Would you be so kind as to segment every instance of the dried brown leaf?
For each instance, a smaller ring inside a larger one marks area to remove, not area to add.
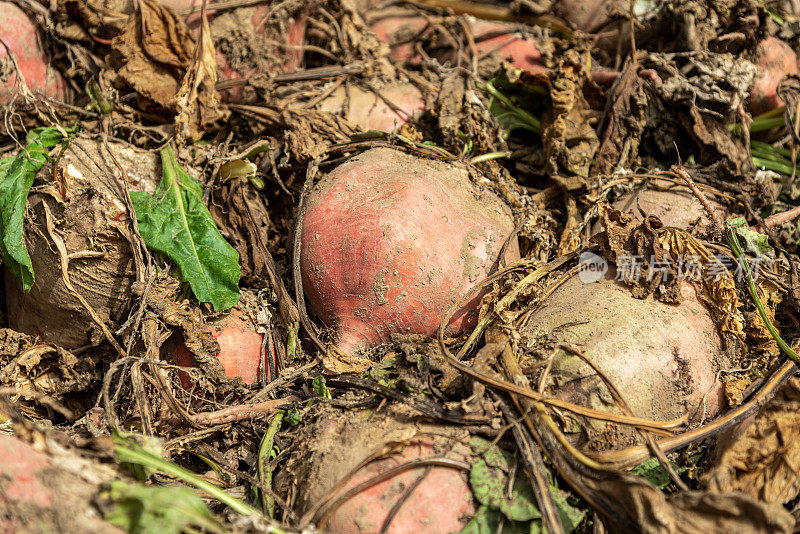
[[[589,168],[599,145],[599,141],[593,125],[596,113],[589,105],[583,93],[583,85],[587,80],[586,75],[589,58],[572,49],[563,55],[557,68],[553,70],[550,87],[550,94],[552,105],[552,114],[543,125],[542,135],[547,157],[547,173],[560,185],[569,191],[588,187]]]
[[[118,85],[131,88],[155,104],[166,110],[175,111],[175,98],[183,78],[192,61],[195,42],[186,24],[171,10],[152,0],[140,0],[138,10],[131,15],[123,30],[112,42],[109,63]]]
[[[647,97],[644,88],[644,80],[638,75],[638,64],[628,64],[619,77],[610,97],[610,104],[606,118],[607,124],[604,131],[594,164],[591,171],[592,176],[613,173],[615,169],[622,167],[630,167],[632,162],[638,153],[638,148],[646,122],[645,112],[648,105]]]
[[[755,421],[734,437],[733,441],[725,447],[715,467],[705,475],[703,482],[710,491],[717,492],[737,491],[770,503],[786,503],[796,498],[800,492],[800,378],[794,377],[780,389],[776,395],[756,416]]]
[[[207,18],[203,15],[200,37],[195,50],[194,59],[184,78],[176,98],[177,115],[175,119],[176,135],[179,145],[186,140],[196,141],[200,139],[206,130],[227,119],[231,115],[215,86],[218,79],[216,53]]]

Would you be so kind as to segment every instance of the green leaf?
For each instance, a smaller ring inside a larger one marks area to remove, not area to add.
[[[534,534],[546,532],[544,528],[533,491],[524,468],[520,464],[513,484],[510,499],[507,493],[508,477],[513,458],[512,454],[482,438],[472,437],[469,442],[476,454],[482,455],[481,459],[472,464],[470,471],[470,484],[476,499],[482,506],[462,533],[476,534],[486,532],[495,532],[501,514],[505,517],[502,532],[518,532],[524,525],[524,532]],[[560,489],[551,480],[550,490],[565,532],[572,533],[584,519],[586,512],[570,503],[575,498],[569,493]]]
[[[641,476],[660,489],[664,489],[671,481],[669,476],[657,458],[651,458],[634,467],[631,472],[636,475]],[[671,461],[669,462],[678,475],[682,474],[688,471],[688,467],[679,465]]]
[[[526,523],[515,522],[504,519],[502,513],[484,505],[479,507],[476,513],[468,524],[461,530],[460,534],[496,534],[501,521],[504,521],[500,533],[505,534],[529,534],[530,530],[530,526]]]
[[[505,470],[498,467],[493,467],[488,463],[494,461],[490,456],[490,460],[483,458],[472,464],[469,475],[470,482],[475,498],[482,504],[501,511],[509,519],[516,521],[529,521],[533,519],[541,518],[530,483],[524,477],[524,470],[515,477],[511,491],[511,497],[507,495],[508,474]],[[493,451],[492,455],[496,461],[498,457]],[[511,455],[502,450],[503,455]]]
[[[330,390],[327,388],[326,383],[324,376],[320,375],[313,379],[312,386],[315,392],[318,396],[330,399],[331,395]]]
[[[153,195],[143,192],[131,192],[131,197],[142,237],[148,247],[164,254],[177,264],[184,281],[188,282],[199,301],[212,303],[215,311],[225,310],[235,306],[239,299],[238,283],[241,273],[238,252],[222,237],[202,199],[202,186],[179,166],[172,148],[168,145],[161,152],[163,175],[161,182]]]
[[[220,533],[224,530],[205,503],[194,491],[186,487],[173,487],[147,486],[116,480],[111,482],[109,496],[114,505],[105,515],[105,519],[128,532],[137,534],[155,532],[163,534],[177,534],[187,531],[188,527],[202,528],[209,532]]]
[[[736,217],[726,221],[726,226],[734,230],[745,242],[747,251],[756,254],[760,257],[763,257],[763,253],[770,249],[768,236],[764,234],[750,230],[749,226],[743,217]]]
[[[48,152],[63,139],[63,131],[55,128],[39,128],[30,131],[27,136],[25,149],[15,156],[0,159],[0,246],[7,269],[21,281],[25,292],[29,291],[35,280],[32,264],[28,254],[24,236],[24,218],[28,195],[36,174],[46,162]]]
[[[132,434],[126,435],[113,431],[112,435],[114,442],[114,455],[119,464],[133,464],[144,467],[151,472],[160,471],[178,479],[209,495],[239,513],[245,515],[258,515],[258,511],[243,501],[232,496],[216,485],[181,466],[164,459],[159,455],[149,451],[136,442]]]
[[[538,118],[537,118],[517,104],[508,96],[504,94],[495,87],[494,80],[488,82],[479,88],[485,91],[490,95],[489,108],[490,113],[496,118],[501,128],[508,132],[518,129],[523,129],[536,133],[540,133],[541,129],[541,124]]]

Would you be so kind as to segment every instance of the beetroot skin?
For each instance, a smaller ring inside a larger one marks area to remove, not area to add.
[[[749,100],[749,107],[752,114],[757,115],[771,110],[783,105],[783,101],[778,97],[777,88],[784,76],[798,74],[797,56],[789,45],[775,37],[768,37],[759,43],[754,60],[758,68],[758,73]]]
[[[344,117],[351,125],[363,131],[374,130],[390,133],[397,128],[413,119],[415,114],[423,112],[425,108],[425,102],[422,94],[417,87],[409,83],[396,83],[380,89],[381,95],[395,106],[394,108],[372,91],[366,90],[356,86],[340,86],[330,95],[321,102],[316,109]]]
[[[489,273],[514,226],[510,211],[493,193],[478,190],[470,181],[466,172],[451,165],[411,156],[391,149],[379,148],[367,151],[337,168],[321,180],[309,194],[301,235],[302,245],[300,264],[305,290],[311,304],[324,323],[333,329],[338,347],[347,352],[389,341],[392,334],[434,334],[447,310],[472,287]],[[450,324],[450,332],[462,331],[476,323],[478,297],[457,312]],[[515,239],[507,251],[506,261],[516,259],[519,254]]]
[[[214,335],[220,346],[220,352],[217,356],[228,378],[240,377],[246,385],[251,385],[258,382],[263,334],[257,332],[256,327],[246,314],[235,308],[231,313],[222,319],[213,323]],[[175,359],[178,365],[186,367],[194,367],[194,360],[191,351],[182,343],[175,351]],[[188,375],[182,374],[181,381],[184,388],[189,389],[192,385]]]
[[[26,13],[12,3],[0,1],[0,33],[0,37],[17,58],[18,66],[30,90],[58,100],[66,100],[69,91],[65,81],[59,72],[51,66],[41,44],[36,26]],[[6,49],[0,44],[0,107],[9,102],[13,94],[17,80],[17,76]]]
[[[670,420],[688,413],[690,424],[714,417],[726,406],[722,385],[717,379],[717,372],[733,367],[723,348],[723,343],[709,309],[701,300],[695,282],[679,281],[682,303],[676,305],[659,302],[651,295],[644,299],[636,299],[631,295],[630,288],[614,280],[616,270],[611,266],[604,276],[594,281],[584,273],[569,279],[555,290],[528,318],[522,328],[525,340],[531,347],[542,340],[576,344],[617,386],[635,416],[659,420]],[[615,410],[615,403],[597,374],[576,356],[561,352],[554,358],[551,376],[557,386],[556,396],[603,411]],[[585,420],[584,429],[589,437],[609,448],[631,444],[635,438],[628,428],[615,428],[600,420]]]
[[[469,26],[476,44],[476,50],[479,58],[492,54],[498,54],[503,59],[508,59],[513,66],[534,73],[545,72],[545,68],[542,57],[534,40],[515,31],[512,25],[475,19]],[[371,29],[381,41],[388,44],[391,48],[390,59],[399,62],[406,61],[419,62],[420,58],[409,41],[411,37],[417,36],[427,28],[428,22],[426,18],[403,9],[389,8],[377,15],[373,15],[369,18],[374,21],[371,25]]]

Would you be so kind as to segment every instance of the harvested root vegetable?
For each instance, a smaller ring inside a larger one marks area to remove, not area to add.
[[[24,11],[10,2],[0,1],[0,18],[3,22],[0,26],[0,38],[6,46],[0,45],[0,107],[8,103],[16,90],[18,79],[14,64],[8,53],[9,49],[16,57],[17,66],[30,90],[58,100],[66,100],[70,92],[63,77],[51,64],[44,50],[37,27]]]
[[[294,13],[292,17],[275,17],[273,5],[269,3],[262,3],[251,7],[242,7],[217,15],[211,25],[211,31],[217,51],[217,61],[223,75],[223,79],[234,80],[259,75],[272,75],[299,70],[303,60],[307,15],[303,12]],[[256,99],[255,91],[246,86],[229,89],[225,95],[227,99],[237,102],[247,102]],[[271,12],[273,16],[269,25],[265,19]]]
[[[709,228],[711,223],[702,205],[688,188],[683,186],[672,186],[665,190],[658,190],[649,188],[624,195],[613,203],[613,207],[621,211],[632,211],[638,220],[642,219],[640,210],[647,216],[654,216],[660,219],[664,225],[683,229],[696,228],[701,230]],[[723,220],[727,215],[727,209],[719,203],[710,200],[709,202]]]
[[[30,292],[24,292],[20,281],[6,270],[6,297],[9,326],[13,329],[69,349],[77,349],[103,337],[87,310],[65,284],[61,267],[62,258],[53,237],[62,239],[69,259],[67,275],[71,284],[103,321],[124,322],[131,305],[136,276],[130,243],[123,235],[130,235],[129,215],[123,199],[124,186],[120,172],[106,150],[97,141],[73,140],[59,160],[54,182],[52,166],[45,166],[39,174],[40,185],[28,198],[25,232],[26,242],[36,279]],[[108,143],[115,158],[126,171],[131,190],[154,191],[160,176],[159,156],[118,143]]]
[[[333,329],[340,350],[351,351],[373,346],[391,339],[392,334],[434,334],[446,311],[495,267],[502,247],[512,233],[514,225],[509,209],[492,193],[473,184],[465,170],[443,163],[415,157],[393,149],[377,148],[363,153],[330,172],[309,192],[301,232],[302,248],[300,264],[304,287],[311,305],[325,324]],[[480,295],[459,309],[450,323],[449,333],[459,332],[475,324]],[[509,261],[518,257],[518,246],[514,238],[504,260]]]
[[[538,46],[533,38],[519,33],[513,25],[468,18],[470,30],[475,42],[478,59],[482,59],[488,56],[495,56],[502,60],[508,59],[514,67],[536,73],[546,71]],[[414,38],[424,33],[429,26],[428,19],[414,11],[394,7],[366,15],[371,22],[370,27],[379,39],[390,46],[390,58],[394,61],[400,62],[404,61],[419,62],[421,58],[413,46]],[[452,49],[445,47],[440,50],[429,51],[441,61],[453,61]]]
[[[784,76],[798,74],[797,56],[788,44],[775,37],[769,37],[760,42],[756,50],[754,62],[759,69],[749,99],[749,109],[754,116],[772,110],[784,104],[777,93],[778,87]]]
[[[318,110],[342,116],[352,125],[364,131],[375,130],[390,133],[402,125],[411,121],[415,115],[425,110],[425,101],[422,94],[417,87],[409,83],[396,83],[379,90],[380,96],[375,92],[355,86],[339,87],[318,105]]]
[[[264,335],[257,332],[257,327],[247,315],[235,308],[221,319],[208,321],[214,330],[213,334],[220,346],[220,351],[216,356],[223,368],[227,377],[232,378],[240,377],[245,384],[251,385],[258,382],[261,363],[261,357],[262,343]],[[191,351],[182,343],[175,349],[175,360],[178,365],[188,367],[194,367],[195,363]],[[191,381],[187,375],[181,374],[181,383],[187,390],[192,386]],[[267,362],[266,376],[271,379],[276,378],[269,369],[275,369],[275,362]],[[269,358],[269,354],[265,354],[265,358]]]
[[[407,415],[381,414],[366,419],[363,413],[353,412],[337,413],[325,408],[315,424],[304,428],[303,446],[290,461],[302,484],[298,486],[297,510],[300,514],[307,513],[335,490],[334,495],[340,497],[347,491],[376,475],[413,460],[434,457],[445,457],[466,465],[472,460],[471,450],[466,444],[468,436],[458,428],[423,423],[415,424],[407,423]],[[385,532],[394,533],[421,532],[439,534],[461,531],[476,511],[466,471],[440,465],[431,467],[429,472],[407,497]],[[398,500],[418,480],[425,470],[423,466],[401,472],[346,499],[333,509],[325,506],[316,517],[306,516],[322,530],[342,534],[359,534],[378,533]],[[356,469],[376,452],[390,446],[394,442],[403,443],[395,449],[396,453]]]
[[[644,299],[634,299],[628,287],[613,280],[616,271],[611,267],[605,276],[592,283],[584,283],[585,276],[577,275],[570,278],[547,298],[542,306],[530,315],[522,329],[531,347],[544,338],[551,342],[567,342],[578,346],[601,369],[620,391],[634,415],[648,419],[671,420],[688,413],[690,424],[716,416],[726,405],[722,385],[716,379],[718,371],[732,367],[723,350],[723,343],[711,314],[699,297],[697,287],[692,282],[680,281],[681,304],[675,305],[662,303],[649,296]],[[575,355],[560,351],[556,355],[551,373],[558,397],[604,411],[615,411],[613,399],[598,375]],[[594,448],[610,448],[631,444],[634,435],[622,427],[616,428],[603,421],[582,419],[586,438],[591,440]]]
[[[0,505],[0,531],[10,534],[28,532],[60,532],[119,533],[124,532],[101,518],[93,501],[100,490],[99,483],[109,481],[118,476],[114,470],[98,464],[93,464],[84,458],[63,452],[56,461],[16,437],[3,433],[0,437],[0,455],[8,461],[0,462]]]
[[[515,67],[533,73],[541,73],[547,70],[537,44],[533,38],[514,31],[511,25],[480,20],[476,20],[471,26],[476,44],[476,50],[480,59],[490,55],[496,55],[502,59],[507,60]]]

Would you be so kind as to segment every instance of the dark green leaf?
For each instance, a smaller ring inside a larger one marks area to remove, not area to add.
[[[502,520],[503,524],[499,532],[503,534],[529,534],[530,530],[530,524],[511,521],[503,517],[502,513],[487,506],[480,506],[472,519],[459,534],[496,534]]]
[[[177,264],[184,281],[188,282],[199,301],[211,303],[217,312],[233,307],[239,300],[238,284],[241,273],[238,253],[221,235],[202,199],[202,186],[179,166],[171,147],[167,146],[161,151],[163,176],[158,188],[152,196],[145,192],[131,192],[131,197],[142,237],[148,247],[164,254]]]
[[[331,394],[329,389],[327,388],[326,383],[324,376],[320,375],[313,379],[312,386],[316,394],[320,397],[331,398]]]
[[[659,488],[664,489],[670,482],[670,478],[666,471],[662,466],[657,458],[651,458],[631,469],[632,473],[641,476]],[[687,471],[687,467],[677,465],[673,462],[670,462],[677,474],[681,474]]]
[[[63,138],[62,131],[55,128],[39,128],[30,131],[27,136],[25,149],[15,156],[0,159],[0,246],[7,269],[21,281],[25,291],[29,291],[35,280],[32,264],[28,254],[24,236],[24,218],[28,195],[36,174],[46,161],[48,151],[59,143]]]
[[[519,466],[512,488],[510,499],[507,492],[509,471],[513,460],[513,455],[483,438],[473,437],[469,441],[475,453],[481,455],[481,459],[472,464],[470,472],[470,484],[477,501],[483,505],[473,520],[462,533],[467,532],[473,534],[488,532],[495,532],[501,514],[505,517],[502,532],[516,532],[524,526],[524,532],[535,534],[545,532],[532,487],[523,467]],[[551,481],[550,490],[564,529],[568,533],[573,532],[585,517],[585,511],[570,504],[570,494],[561,490]]]
[[[105,515],[106,520],[131,533],[146,533],[157,532],[163,534],[177,534],[187,531],[188,527],[202,528],[210,532],[223,532],[223,529],[202,499],[190,488],[173,486],[163,487],[134,484],[116,480],[111,483],[109,496],[114,505]]]

